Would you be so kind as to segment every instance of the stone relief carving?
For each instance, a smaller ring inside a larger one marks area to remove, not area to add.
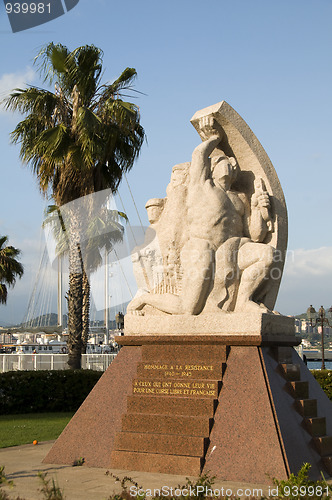
[[[145,206],[150,224],[146,232],[144,243],[141,247],[135,247],[132,253],[133,268],[138,287],[136,298],[147,292],[162,294],[167,292],[176,293],[180,292],[181,277],[180,252],[187,238],[187,229],[186,224],[187,210],[186,205],[188,170],[191,163],[187,162],[173,166],[170,182],[166,189],[167,197],[162,199],[154,198],[148,201]]]
[[[156,198],[148,200],[145,206],[150,224],[145,234],[145,237],[143,245],[135,247],[131,255],[133,266],[133,270],[138,287],[138,291],[136,297],[148,292],[153,291],[163,275],[163,264],[160,249],[159,241],[156,235],[156,229],[164,208],[165,199]]]
[[[238,312],[269,312],[273,306],[281,275],[273,276],[270,270],[283,269],[276,256],[281,249],[285,250],[286,238],[277,232],[286,216],[279,207],[272,207],[275,196],[266,187],[270,180],[276,193],[279,184],[272,165],[261,167],[262,157],[252,169],[243,168],[248,164],[243,157],[244,147],[234,148],[241,140],[226,132],[232,128],[224,121],[236,112],[223,102],[199,112],[191,120],[203,140],[193,151],[191,162],[173,166],[171,179],[166,191],[167,197],[162,200],[149,200],[146,206],[150,223],[145,243],[133,256],[135,272],[140,290],[128,306],[127,313],[144,314],[193,315]],[[255,149],[255,144],[247,150],[252,153]],[[277,200],[284,201],[278,192]],[[248,152],[246,158],[253,163]],[[235,130],[242,128],[236,123]]]

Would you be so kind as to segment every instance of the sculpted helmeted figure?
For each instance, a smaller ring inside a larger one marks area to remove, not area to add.
[[[164,208],[165,199],[155,198],[148,200],[145,206],[150,224],[150,225],[145,234],[145,237],[143,245],[135,247],[131,255],[133,265],[133,269],[138,288],[136,297],[153,290],[163,274],[163,265],[159,242],[159,241],[156,235],[156,229]]]
[[[272,227],[269,211],[270,201],[263,182],[258,176],[250,201],[245,193],[232,189],[239,170],[236,159],[225,155],[220,148],[224,132],[213,116],[206,116],[199,119],[198,126],[203,142],[194,149],[191,163],[182,182],[181,194],[173,190],[173,199],[170,205],[182,207],[182,213],[167,209],[167,200],[156,229],[157,236],[161,243],[165,276],[169,276],[171,267],[178,270],[171,276],[176,286],[162,289],[150,289],[150,292],[135,298],[128,306],[128,311],[140,311],[147,305],[162,312],[176,315],[183,314],[197,315],[201,313],[240,311],[267,311],[262,299],[260,304],[253,301],[254,294],[260,289],[263,300],[268,275],[273,262],[274,249],[272,245],[263,243]]]
[[[146,292],[159,293],[169,292],[178,293],[181,282],[180,252],[187,238],[186,223],[187,210],[186,206],[188,171],[190,163],[176,164],[172,170],[171,179],[166,191],[167,197],[163,199],[155,198],[148,200],[145,206],[150,224],[145,234],[144,244],[139,247],[135,247],[132,253],[133,269],[138,288],[135,299]]]

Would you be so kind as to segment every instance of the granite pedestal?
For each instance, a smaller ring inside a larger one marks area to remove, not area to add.
[[[70,464],[79,457],[84,457],[86,466],[175,474],[198,475],[206,472],[220,479],[229,480],[272,483],[272,478],[286,479],[290,473],[297,473],[305,461],[311,463],[311,477],[318,479],[322,470],[326,478],[332,474],[332,405],[292,346],[298,343],[294,336],[232,335],[183,335],[164,336],[142,335],[127,335],[116,339],[123,347],[47,455],[44,462]]]

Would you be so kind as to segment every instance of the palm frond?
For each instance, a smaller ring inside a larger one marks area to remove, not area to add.
[[[8,295],[8,291],[6,285],[4,283],[0,283],[0,304],[6,304]]]
[[[40,74],[44,76],[44,82],[53,83],[55,76],[65,72],[65,61],[68,56],[69,52],[68,48],[60,44],[55,44],[52,42],[42,48],[35,58],[34,63],[36,64]]]
[[[49,119],[55,110],[60,104],[60,100],[58,96],[51,92],[34,86],[30,86],[25,89],[15,89],[4,101],[6,109],[13,111],[18,111],[24,114],[31,112],[37,115],[41,118],[43,115],[44,121]]]
[[[24,272],[24,269],[22,264],[16,260],[20,256],[21,251],[12,246],[6,246],[8,242],[8,237],[3,235],[0,239],[0,303],[5,304],[7,300],[8,292],[6,284],[13,287],[17,278],[21,278]]]
[[[122,90],[130,87],[131,84],[137,76],[137,73],[135,69],[127,67],[121,74],[112,84],[108,85],[106,89],[108,94],[109,93],[111,92],[114,96],[115,95]]]

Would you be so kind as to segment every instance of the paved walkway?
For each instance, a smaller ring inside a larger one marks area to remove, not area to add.
[[[19,496],[26,500],[40,500],[44,498],[41,492],[41,482],[37,475],[39,471],[46,472],[49,479],[54,479],[56,483],[62,490],[66,500],[106,500],[113,494],[122,492],[121,486],[111,474],[116,475],[121,479],[129,477],[145,490],[152,490],[156,488],[169,488],[165,492],[170,491],[170,489],[186,483],[186,478],[182,476],[138,472],[134,471],[112,470],[107,471],[107,469],[43,464],[42,461],[52,446],[52,442],[45,442],[35,446],[29,445],[0,449],[0,466],[5,466],[5,474],[7,478],[14,481],[14,488],[3,487],[13,500]],[[256,496],[255,488],[261,490],[268,495],[268,486],[255,484],[248,485],[241,483],[218,481],[213,484],[213,490],[224,488],[224,494],[232,493],[239,496],[240,490],[248,489],[247,493],[251,493]],[[132,486],[131,497],[135,498],[136,489],[131,483],[127,483],[129,493]],[[192,482],[198,478],[191,477]],[[259,491],[257,496],[262,496]]]

